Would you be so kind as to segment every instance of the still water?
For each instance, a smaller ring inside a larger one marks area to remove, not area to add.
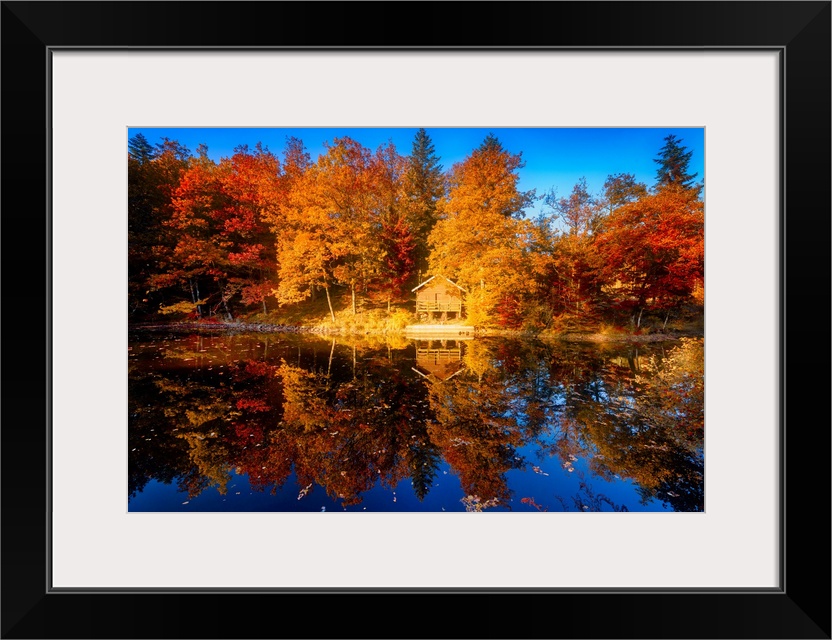
[[[128,511],[417,512],[499,511],[503,512],[704,511],[703,349],[701,339],[634,345],[581,345],[498,338],[417,341],[399,338],[372,341],[290,334],[191,335],[137,332],[129,338]]]

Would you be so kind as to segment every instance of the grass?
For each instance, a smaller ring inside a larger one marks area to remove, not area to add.
[[[334,322],[325,295],[303,302],[274,309],[265,313],[257,312],[235,318],[235,322],[298,328],[303,328],[317,333],[360,336],[390,336],[403,335],[406,326],[420,323],[414,311],[415,303],[395,304],[388,309],[386,302],[374,303],[359,296],[357,300],[356,313],[353,313],[351,296],[348,292],[332,295]],[[656,339],[663,335],[704,335],[704,315],[701,308],[692,307],[669,318],[666,325],[664,316],[644,314],[640,327],[636,328],[626,317],[614,323],[600,315],[563,314],[552,316],[540,313],[528,318],[521,327],[511,330],[499,326],[492,320],[476,324],[481,335],[522,335],[575,340],[608,341]],[[473,325],[471,317],[463,320],[466,325]]]
[[[259,313],[246,317],[246,321],[293,327],[306,327],[326,333],[367,334],[389,334],[402,333],[407,325],[415,323],[417,318],[408,307],[413,305],[392,305],[389,312],[386,303],[374,304],[362,299],[357,300],[356,313],[353,313],[351,297],[347,295],[332,295],[334,322],[325,296],[319,296],[317,299],[283,307],[265,314]]]

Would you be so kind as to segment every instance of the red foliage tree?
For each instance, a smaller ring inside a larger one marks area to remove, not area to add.
[[[603,230],[595,243],[602,258],[601,273],[618,305],[640,319],[641,313],[647,309],[669,311],[690,297],[697,286],[702,284],[704,277],[704,211],[702,201],[697,198],[695,191],[678,188],[665,188],[659,191],[618,208],[605,220]]]

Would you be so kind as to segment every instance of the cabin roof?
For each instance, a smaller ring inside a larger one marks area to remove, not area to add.
[[[431,371],[427,374],[424,373],[415,367],[411,367],[411,370],[415,372],[423,378],[431,382],[437,382],[435,381],[443,382],[449,380],[467,369],[463,365],[454,372],[446,377],[439,376],[435,372]]]
[[[467,293],[467,290],[452,281],[444,276],[438,276],[434,275],[429,278],[410,291],[414,292],[430,282],[435,278],[438,277],[445,279],[448,282],[462,291]]]

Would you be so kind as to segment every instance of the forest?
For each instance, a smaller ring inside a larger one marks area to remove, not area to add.
[[[639,182],[631,172],[609,175],[598,193],[591,192],[583,178],[567,193],[524,191],[519,188],[523,153],[512,153],[491,133],[462,160],[444,168],[427,131],[419,129],[406,156],[390,142],[371,150],[348,136],[334,137],[314,159],[299,138],[289,137],[278,154],[261,144],[238,146],[230,156],[212,161],[204,144],[192,151],[169,137],[152,144],[141,132],[128,142],[128,306],[130,323],[257,323],[264,325],[389,332],[416,322],[412,289],[432,275],[442,274],[464,290],[465,324],[497,331],[559,334],[570,332],[662,333],[672,331],[702,335],[704,300],[704,184],[690,168],[691,152],[680,137],[668,135],[655,153],[655,183]],[[532,215],[528,213],[533,202],[543,206]]]

